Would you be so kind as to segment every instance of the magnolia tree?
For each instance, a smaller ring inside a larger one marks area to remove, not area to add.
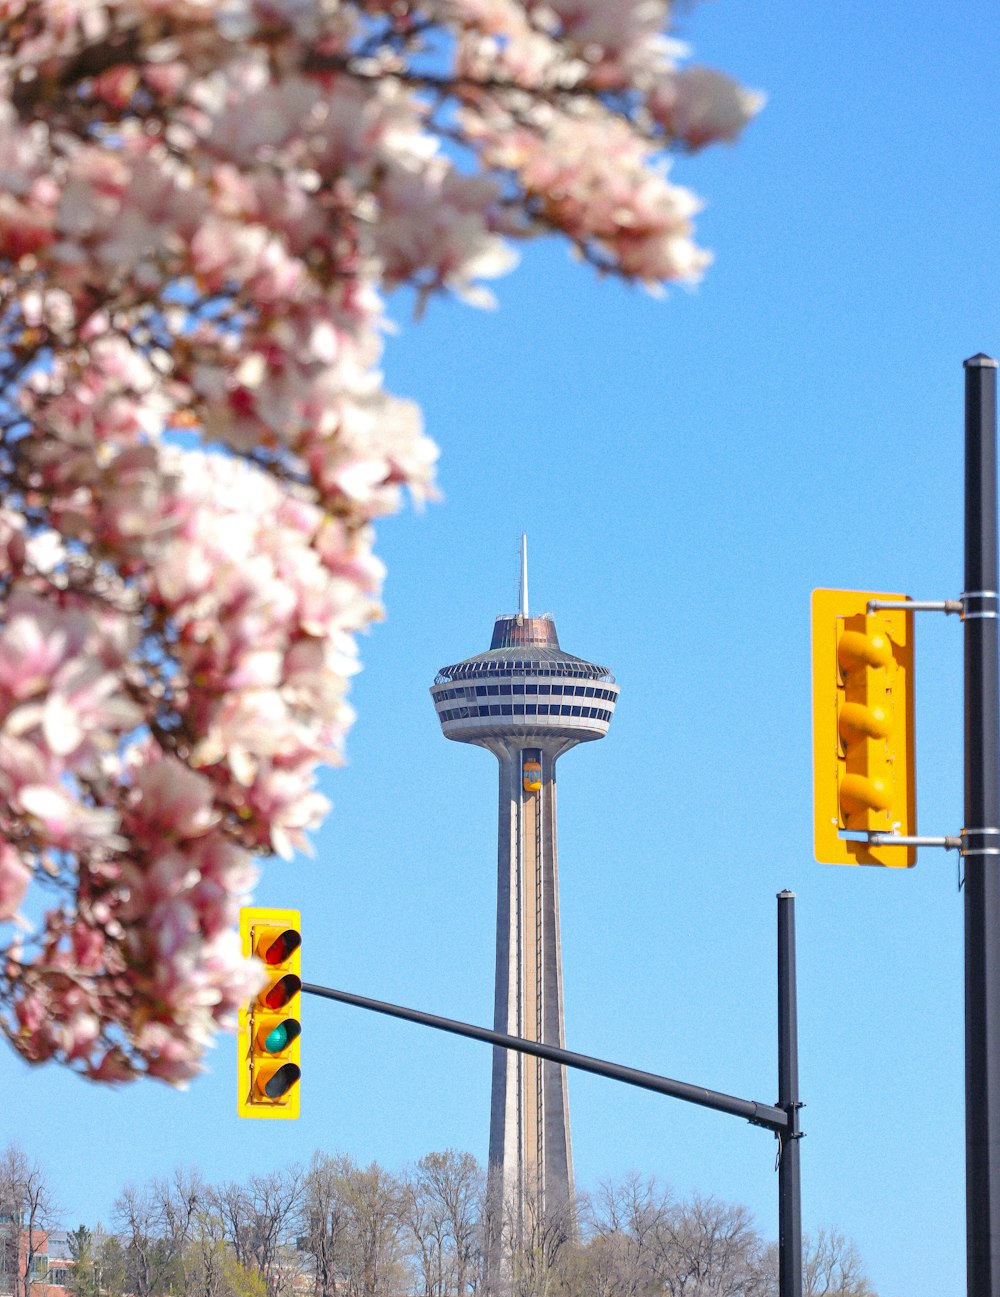
[[[735,138],[759,101],[718,72],[682,64],[663,0],[0,0],[0,899],[3,1032],[28,1061],[56,1059],[101,1082],[150,1075],[181,1085],[198,1071],[205,1046],[258,984],[258,970],[240,955],[233,921],[255,878],[254,858],[300,850],[328,807],[316,788],[317,767],[337,761],[351,716],[346,684],[358,665],[354,635],[378,615],[382,567],[372,551],[372,520],[398,508],[402,488],[419,498],[432,492],[435,452],[413,404],[384,391],[378,369],[386,292],[408,285],[420,306],[437,292],[488,305],[484,280],[510,268],[516,241],[557,231],[595,268],[648,286],[697,279],[710,259],[692,240],[693,194],[670,181],[664,153]]]

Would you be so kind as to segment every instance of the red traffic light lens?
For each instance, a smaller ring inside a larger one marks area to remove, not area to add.
[[[261,994],[258,1001],[262,1006],[270,1010],[279,1010],[285,1007],[290,1001],[301,989],[301,980],[294,974],[286,974]]]
[[[301,946],[301,935],[293,929],[285,929],[279,933],[261,953],[264,961],[268,966],[275,966],[284,963],[294,951]]]

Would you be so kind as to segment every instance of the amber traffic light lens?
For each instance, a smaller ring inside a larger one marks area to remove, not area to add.
[[[284,1096],[299,1079],[301,1074],[300,1069],[296,1064],[288,1063],[276,1070],[266,1082],[263,1088],[266,1096],[270,1099],[278,1099]]]

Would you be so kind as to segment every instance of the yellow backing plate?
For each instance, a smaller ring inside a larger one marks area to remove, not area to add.
[[[915,847],[871,847],[866,840],[851,840],[840,837],[840,780],[843,763],[839,760],[837,647],[842,618],[865,614],[869,600],[904,601],[909,597],[901,594],[816,588],[812,594],[814,828],[814,852],[818,862],[836,864],[862,864],[908,868],[916,863]],[[914,717],[913,710],[913,612],[878,609],[876,615],[893,644],[896,678],[903,697],[905,738],[895,753],[895,786],[898,791],[891,811],[892,831],[909,837],[916,834]]]
[[[247,1004],[239,1010],[237,1045],[237,1111],[240,1116],[270,1119],[296,1119],[299,1115],[301,1081],[296,1083],[284,1100],[272,1102],[251,1096],[253,1036],[251,1025],[251,1005]],[[301,919],[299,910],[262,907],[242,907],[240,914],[240,932],[241,948],[246,957],[253,954],[255,928],[265,926],[281,926],[301,931]],[[300,1065],[300,1038],[296,1038],[280,1059]],[[288,962],[288,971],[300,972],[299,953],[297,949]],[[294,999],[286,1016],[299,1016],[298,1003]]]

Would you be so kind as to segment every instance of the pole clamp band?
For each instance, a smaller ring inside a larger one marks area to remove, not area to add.
[[[963,620],[976,619],[996,619],[998,615],[998,592],[990,590],[964,592],[959,596],[963,607]]]
[[[1000,856],[1000,828],[994,827],[985,827],[973,829],[962,829],[961,834],[962,839],[961,856]]]

